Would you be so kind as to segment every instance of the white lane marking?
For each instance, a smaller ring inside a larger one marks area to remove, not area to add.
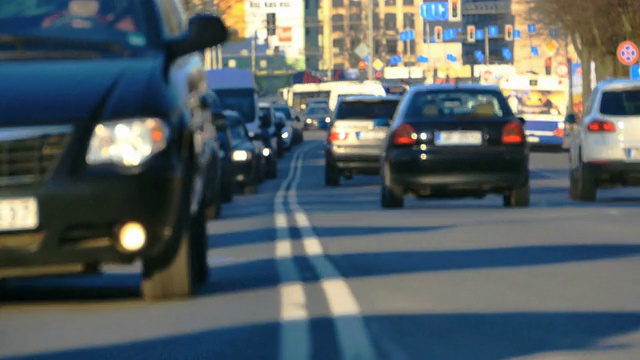
[[[341,353],[341,359],[375,359],[376,357],[373,345],[361,314],[359,305],[347,282],[333,265],[324,255],[322,246],[312,227],[307,214],[299,205],[297,199],[297,188],[300,181],[304,156],[303,151],[295,163],[298,170],[287,195],[287,199],[297,225],[301,232],[303,246],[306,253],[320,278],[320,282],[337,330],[337,338]]]
[[[303,285],[300,281],[301,277],[293,261],[292,242],[290,237],[288,220],[284,204],[287,188],[291,183],[297,169],[295,164],[303,149],[299,149],[294,155],[289,168],[289,173],[287,177],[282,183],[274,199],[274,223],[276,231],[275,254],[280,283],[279,289],[281,301],[279,320],[281,328],[279,342],[279,359],[284,360],[300,360],[311,359],[311,337],[308,313],[306,303],[306,298]]]

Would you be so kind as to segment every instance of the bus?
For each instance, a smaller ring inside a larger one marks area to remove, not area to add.
[[[532,145],[555,147],[561,150],[564,139],[564,121],[568,105],[568,82],[556,76],[548,76],[532,74],[525,75],[512,75],[504,77],[500,82],[500,87],[514,113],[526,120],[525,129],[528,142]]]

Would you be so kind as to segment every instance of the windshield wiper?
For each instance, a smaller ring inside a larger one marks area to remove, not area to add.
[[[30,43],[30,44],[39,43],[55,44],[71,46],[77,46],[82,48],[91,47],[95,49],[101,49],[120,54],[124,56],[130,56],[131,52],[120,44],[108,41],[99,41],[84,39],[63,37],[59,37],[36,35],[18,35],[0,34],[0,44],[15,44],[19,49],[17,50],[23,50],[24,45]]]

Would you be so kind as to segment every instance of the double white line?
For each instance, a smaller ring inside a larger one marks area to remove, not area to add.
[[[281,330],[280,337],[280,360],[301,360],[310,359],[312,354],[312,341],[306,294],[299,272],[293,260],[293,243],[290,237],[288,216],[285,207],[285,200],[288,202],[295,224],[299,229],[305,254],[316,271],[337,331],[337,339],[340,353],[335,358],[368,360],[376,358],[372,343],[364,323],[359,305],[346,281],[324,255],[324,250],[310,223],[308,216],[297,202],[297,187],[300,181],[304,154],[308,145],[296,151],[291,162],[288,175],[280,187],[274,199],[274,221],[276,230],[275,255],[281,283],[279,287],[281,300],[280,315]]]

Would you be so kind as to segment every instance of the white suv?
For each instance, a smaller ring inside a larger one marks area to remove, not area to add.
[[[584,201],[595,201],[597,189],[624,186],[640,186],[640,81],[628,80],[607,80],[598,84],[586,105],[582,121],[576,122],[575,117],[567,117],[567,125],[571,129],[570,142],[570,197],[575,200]]]

